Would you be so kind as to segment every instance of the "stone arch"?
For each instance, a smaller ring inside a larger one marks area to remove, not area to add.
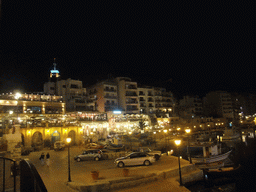
[[[43,137],[41,132],[37,131],[33,134],[32,139],[32,145],[37,146],[43,145]]]
[[[54,143],[55,143],[55,142],[60,140],[60,133],[58,131],[54,131],[52,134],[51,138],[51,142]]]
[[[76,142],[76,132],[73,130],[72,130],[68,133],[68,137],[72,138],[71,139],[71,145],[74,145]]]

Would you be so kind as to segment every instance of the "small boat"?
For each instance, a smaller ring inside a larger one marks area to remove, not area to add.
[[[240,172],[241,170],[241,166],[240,164],[236,167],[224,167],[216,169],[204,169],[205,173],[208,177],[209,178],[213,179],[222,177],[233,178],[237,176],[242,172]]]
[[[224,134],[223,132],[222,140],[234,140],[240,138],[240,133],[233,129],[225,129]]]
[[[224,161],[217,161],[219,162],[207,163],[199,163],[195,164],[197,168],[205,170],[205,169],[208,170],[213,169],[217,169],[223,167],[224,167],[225,163],[224,165]]]
[[[225,160],[226,159],[227,159],[232,150],[229,151],[223,154],[217,155],[211,155],[208,157],[197,157],[191,158],[193,163],[211,163]]]
[[[229,151],[225,153],[222,152],[221,145],[220,143],[214,144],[216,143],[208,142],[202,142],[204,143],[196,142],[198,143],[193,143],[189,148],[191,152],[192,150],[191,157],[192,163],[199,164],[206,163],[212,163],[216,162],[223,161],[228,158],[228,157],[232,150]],[[195,151],[199,154],[196,155],[193,155],[193,151]],[[189,158],[190,160],[190,157]]]

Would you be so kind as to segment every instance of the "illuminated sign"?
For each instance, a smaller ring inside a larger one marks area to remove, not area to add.
[[[121,114],[121,111],[113,111],[114,114]]]

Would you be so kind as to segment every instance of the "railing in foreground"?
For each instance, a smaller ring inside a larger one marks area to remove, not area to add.
[[[33,192],[47,192],[47,190],[41,178],[34,165],[28,160],[21,160],[20,163],[20,191],[23,192],[28,192],[26,191]]]

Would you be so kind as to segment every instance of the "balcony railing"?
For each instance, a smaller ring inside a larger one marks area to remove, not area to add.
[[[104,89],[104,91],[109,92],[116,92],[118,90],[112,89]]]
[[[138,110],[138,108],[127,108],[127,111],[134,111]]]
[[[139,102],[137,101],[126,101],[126,104],[137,104]]]
[[[117,99],[117,96],[109,96],[105,95],[104,98]]]
[[[115,103],[105,103],[105,106],[117,106],[117,104]]]
[[[137,89],[137,87],[135,86],[126,86],[126,89]]]
[[[137,94],[135,93],[126,93],[126,96],[137,96]]]

